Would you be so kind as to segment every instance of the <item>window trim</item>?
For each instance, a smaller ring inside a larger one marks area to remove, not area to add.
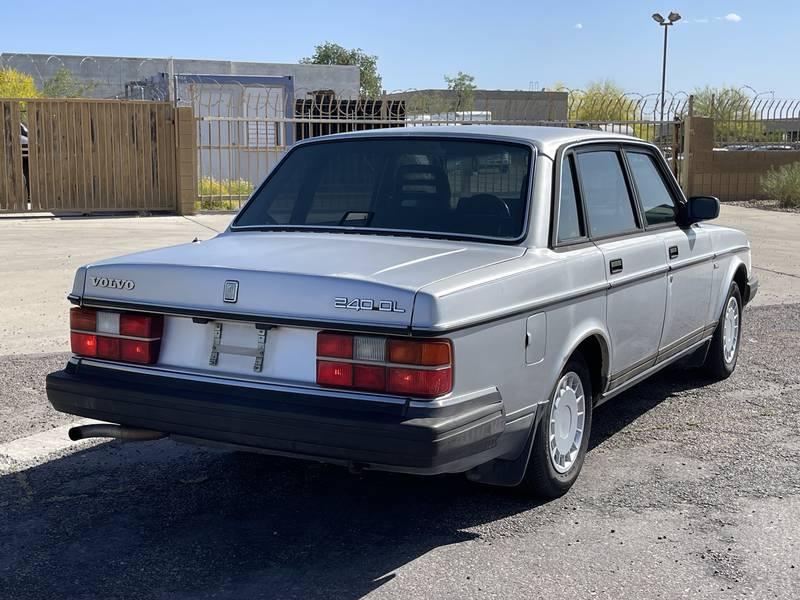
[[[659,158],[660,150],[652,144],[643,140],[631,139],[606,138],[583,140],[567,143],[558,148],[553,159],[554,171],[550,197],[550,230],[548,236],[548,247],[552,250],[562,252],[585,247],[598,241],[605,241],[609,239],[621,239],[659,232],[673,227],[682,229],[687,228],[678,221],[676,224],[664,224],[647,228],[642,228],[623,234],[600,238],[594,237],[587,231],[587,236],[580,241],[568,244],[557,242],[557,225],[555,216],[560,200],[560,181],[563,158],[569,153],[573,153],[585,148],[595,148],[600,146],[620,148],[623,153],[626,146],[639,151],[648,152],[655,156],[663,175],[668,183],[674,199],[676,199],[678,211],[686,202],[685,197],[677,181],[669,170],[664,171],[663,156]],[[579,201],[585,216],[585,208],[582,190],[579,190]],[[639,210],[637,197],[637,211]]]
[[[636,194],[636,202],[641,215],[641,221],[645,231],[661,230],[679,226],[679,215],[681,202],[680,196],[676,196],[673,178],[668,178],[665,173],[665,168],[663,162],[663,156],[657,156],[651,147],[631,144],[623,144],[623,152],[631,181]],[[671,222],[659,223],[651,225],[647,223],[646,212],[644,208],[636,179],[633,173],[628,160],[628,153],[647,155],[653,162],[656,170],[673,202],[674,210],[674,220]]]
[[[331,135],[329,139],[317,138],[300,142],[292,146],[275,166],[264,180],[253,192],[234,218],[226,231],[230,232],[245,231],[312,231],[326,233],[343,233],[365,235],[382,235],[395,236],[399,234],[410,237],[479,242],[506,245],[519,245],[528,239],[530,232],[530,225],[534,187],[534,181],[538,150],[533,142],[525,140],[508,138],[503,136],[434,135],[421,134],[417,135],[399,134],[375,135],[361,135],[345,134],[340,137]],[[526,199],[521,232],[518,237],[511,238],[450,233],[433,231],[380,228],[358,228],[343,226],[291,225],[287,224],[237,225],[238,220],[291,154],[308,145],[333,144],[348,141],[385,141],[388,140],[456,141],[463,142],[467,141],[517,146],[529,150],[530,158],[526,184],[527,190],[522,196]]]
[[[572,151],[566,151],[557,163],[554,172],[554,196],[556,200],[551,211],[552,236],[551,243],[551,248],[561,248],[585,244],[589,241],[586,219],[582,197],[582,192]],[[579,222],[579,228],[583,228],[583,235],[565,240],[559,240],[558,233],[561,211],[562,178],[565,161],[570,161],[572,172],[573,187],[575,196],[577,214]]]

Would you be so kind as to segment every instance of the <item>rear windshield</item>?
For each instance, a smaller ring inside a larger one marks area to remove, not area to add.
[[[523,234],[526,213],[531,156],[531,149],[521,145],[470,140],[412,139],[352,139],[298,146],[282,162],[236,218],[233,227],[283,228],[344,228],[359,230],[402,230],[444,236],[475,236],[497,239],[517,239]]]

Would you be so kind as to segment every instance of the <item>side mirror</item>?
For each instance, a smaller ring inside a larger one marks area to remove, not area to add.
[[[706,196],[695,196],[689,198],[683,210],[683,222],[689,225],[702,221],[715,219],[719,216],[720,208],[720,202],[716,197]]]

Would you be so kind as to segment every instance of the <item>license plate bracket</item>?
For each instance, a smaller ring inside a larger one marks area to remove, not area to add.
[[[223,332],[223,322],[219,321],[211,321],[212,331],[212,344],[209,359],[209,366],[218,366],[220,354],[229,354],[243,356],[254,356],[253,372],[262,372],[266,348],[267,334],[271,327],[259,324],[255,326],[257,335],[255,348],[235,345],[227,345],[222,342]]]

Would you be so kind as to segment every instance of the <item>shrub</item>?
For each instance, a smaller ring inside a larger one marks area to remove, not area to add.
[[[254,188],[253,184],[243,179],[230,180],[226,179],[218,180],[212,177],[202,177],[199,182],[198,191],[199,197],[197,209],[202,210],[238,210],[243,202],[247,200]]]
[[[770,169],[767,174],[762,177],[761,182],[761,188],[764,194],[770,198],[779,202],[780,206],[787,208],[800,208],[800,162],[774,169]]]

